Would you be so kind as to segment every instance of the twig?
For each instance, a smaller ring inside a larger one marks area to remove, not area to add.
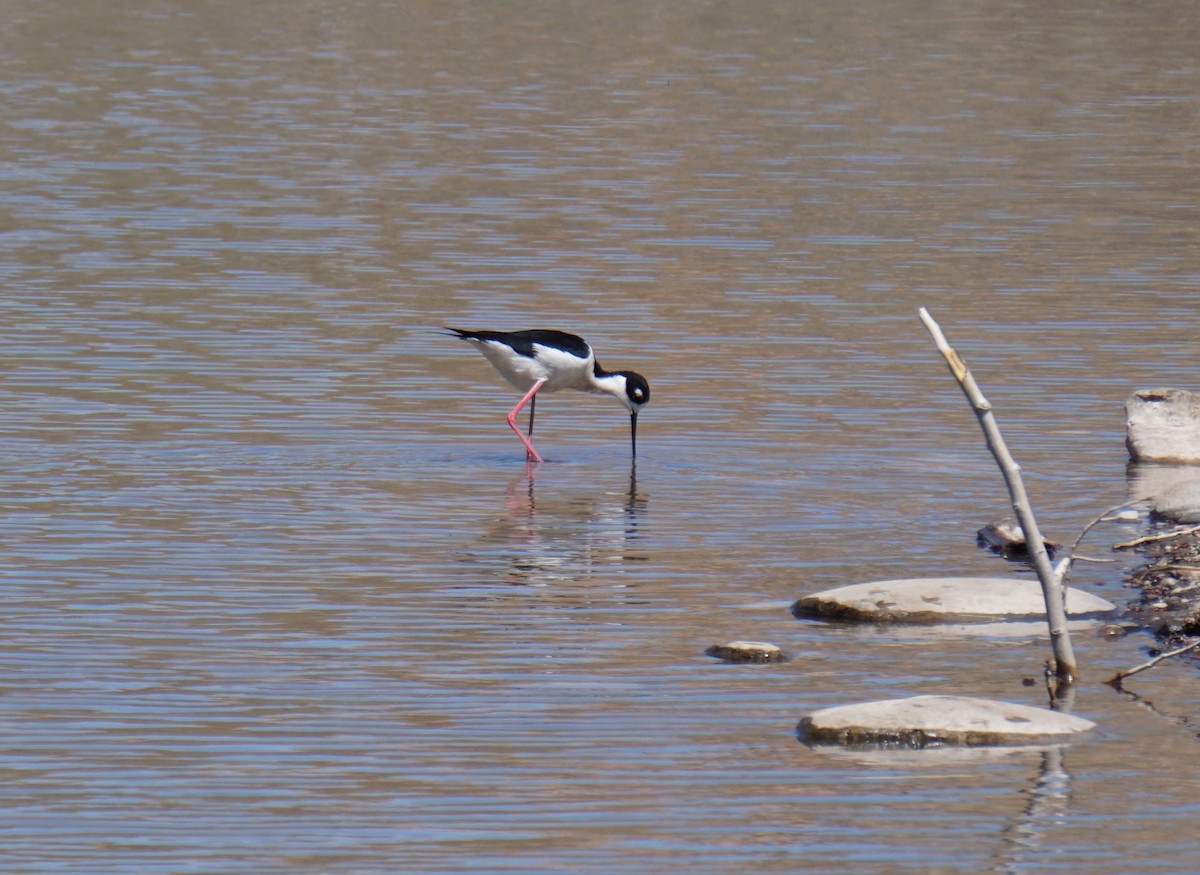
[[[1073,564],[1077,560],[1100,562],[1108,562],[1113,560],[1094,559],[1076,555],[1076,551],[1086,534],[1094,527],[1100,523],[1106,521],[1109,514],[1146,500],[1149,497],[1142,497],[1108,508],[1086,525],[1072,544],[1067,554],[1067,564],[1060,578],[1060,583],[1065,586],[1066,581],[1070,574]]]
[[[1180,655],[1200,647],[1200,638],[1179,648],[1159,655],[1145,662],[1130,669],[1119,672],[1103,683],[1113,686],[1118,686],[1123,679],[1148,669],[1167,659]]]
[[[1142,537],[1129,542],[1114,545],[1114,549],[1127,549],[1145,544],[1187,535],[1200,531],[1200,524],[1186,529],[1177,529],[1170,532]]]
[[[1071,557],[1072,561],[1080,561],[1100,564],[1109,563],[1115,563],[1117,559],[1096,557],[1081,554]],[[1069,567],[1063,571],[1069,573]],[[1065,576],[1062,580],[1065,584]]]
[[[979,389],[971,373],[957,353],[947,342],[939,326],[924,308],[919,308],[919,315],[972,407],[984,433],[987,444],[1001,470],[1007,486],[1014,511],[1025,534],[1027,547],[1042,587],[1055,665],[1055,673],[1060,683],[1070,687],[1076,673],[1076,665],[1067,625],[1064,592],[1047,553],[1020,475],[1020,468],[1010,454],[992,414],[992,406]]]

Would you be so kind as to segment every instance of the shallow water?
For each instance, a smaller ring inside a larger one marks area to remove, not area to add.
[[[0,869],[28,872],[731,872],[1183,871],[1195,860],[1197,675],[1188,665],[1163,665],[1115,693],[1097,681],[1143,659],[1149,637],[1075,639],[1085,678],[1074,709],[1100,730],[1063,751],[864,753],[804,747],[793,734],[800,716],[829,704],[927,692],[985,695],[1039,705],[1044,640],[821,625],[792,619],[787,604],[813,590],[877,577],[1023,573],[975,547],[974,530],[1006,512],[1006,492],[970,412],[915,314],[927,305],[974,371],[1025,474],[1046,535],[1067,542],[1100,511],[1129,497],[1121,404],[1133,388],[1194,385],[1199,15],[1189,5],[1096,3],[1030,12],[1019,4],[710,5],[259,3],[65,4],[5,3],[6,128],[0,136],[0,303],[3,638]],[[625,414],[607,398],[555,394],[539,405],[537,443],[548,463],[530,471],[502,419],[515,397],[473,350],[438,334],[440,327],[560,327],[586,335],[607,367],[638,369],[654,387],[631,465]],[[781,666],[728,666],[702,656],[708,644],[740,638],[773,641],[797,656]],[[1079,568],[1074,583],[1123,604],[1126,554]],[[1085,545],[1098,558],[1142,525],[1105,525]]]

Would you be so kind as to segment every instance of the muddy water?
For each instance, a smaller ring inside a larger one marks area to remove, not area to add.
[[[1078,4],[1035,12],[1019,4],[667,4],[77,3],[4,3],[0,335],[0,558],[5,608],[0,660],[0,869],[27,872],[736,872],[1182,871],[1195,864],[1197,680],[1194,668],[1166,665],[1116,694],[1097,680],[1144,657],[1148,637],[1075,641],[1086,676],[1075,708],[1101,729],[1065,751],[873,756],[804,748],[792,731],[807,710],[866,698],[931,692],[979,694],[1038,704],[1043,641],[822,626],[791,619],[786,604],[813,589],[875,577],[1021,573],[975,548],[973,530],[1005,511],[1005,492],[971,416],[915,315],[931,308],[991,398],[1049,536],[1064,540],[1128,493],[1121,402],[1139,386],[1194,387],[1200,16],[1186,3]],[[591,339],[606,366],[639,369],[654,386],[631,466],[624,413],[607,398],[552,395],[538,409],[538,445],[548,462],[530,472],[501,418],[515,398],[473,351],[436,333],[441,325],[570,328]],[[708,644],[740,637],[775,641],[798,657],[782,666],[727,667],[701,655]],[[1119,602],[1127,560],[1081,567],[1075,583]],[[1105,526],[1087,544],[1098,558],[1141,526]]]

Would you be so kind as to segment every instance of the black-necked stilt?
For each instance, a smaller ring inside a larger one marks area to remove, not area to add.
[[[614,395],[630,411],[632,452],[636,458],[636,429],[638,412],[650,399],[650,390],[645,377],[630,371],[606,371],[599,365],[589,344],[577,335],[555,330],[491,331],[472,331],[446,327],[454,336],[472,343],[508,382],[525,394],[508,415],[506,421],[527,448],[527,460],[541,462],[542,458],[516,423],[516,416],[526,403],[530,404],[529,437],[532,433],[537,392],[566,389]]]

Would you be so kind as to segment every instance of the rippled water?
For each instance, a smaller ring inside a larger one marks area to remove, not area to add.
[[[978,694],[1039,705],[1044,642],[799,623],[786,605],[814,589],[879,577],[1022,573],[976,549],[973,531],[1007,510],[1002,484],[967,407],[915,315],[929,306],[992,400],[1049,536],[1068,542],[1096,513],[1128,497],[1121,403],[1134,388],[1195,385],[1198,192],[1195,172],[1200,15],[1187,3],[1097,3],[1033,10],[1019,4],[530,4],[3,3],[5,126],[0,137],[0,436],[0,575],[6,603],[0,657],[0,869],[16,872],[1177,872],[1194,864],[1198,788],[1195,669],[1167,664],[1115,693],[1097,681],[1144,658],[1147,636],[1075,641],[1085,677],[1075,709],[1101,728],[1065,751],[867,753],[805,748],[793,735],[797,719],[819,706],[925,692]],[[502,418],[516,398],[477,354],[438,327],[561,327],[587,336],[608,368],[636,368],[654,385],[631,466],[625,415],[608,398],[554,394],[538,408],[538,447],[549,461],[531,472]],[[702,655],[708,644],[739,638],[775,641],[797,657],[779,666],[727,666]],[[1082,566],[1076,584],[1122,603],[1120,562]],[[1091,555],[1143,530],[1126,523],[1091,536]]]

